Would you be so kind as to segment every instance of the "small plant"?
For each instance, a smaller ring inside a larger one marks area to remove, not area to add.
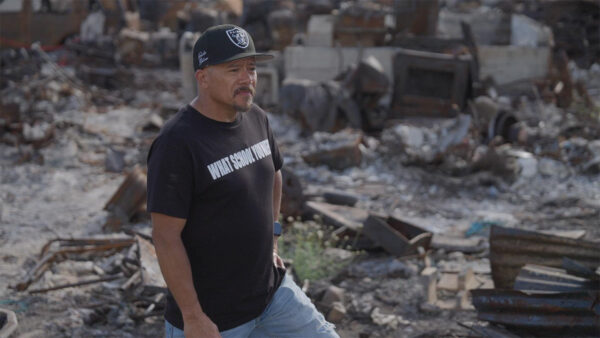
[[[331,229],[324,226],[318,222],[311,221],[303,222],[297,220],[292,222],[291,230],[279,239],[278,243],[280,256],[289,259],[293,260],[293,268],[300,280],[317,280],[330,278],[334,276],[350,263],[353,257],[341,259],[335,255],[329,254],[327,249],[339,247],[341,241],[336,237],[331,235]]]

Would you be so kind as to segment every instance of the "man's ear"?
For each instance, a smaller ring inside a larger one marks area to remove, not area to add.
[[[196,70],[195,75],[196,80],[198,84],[199,88],[206,88],[208,85],[208,81],[207,76],[208,78],[208,72],[207,68],[203,68],[205,69],[200,69]]]

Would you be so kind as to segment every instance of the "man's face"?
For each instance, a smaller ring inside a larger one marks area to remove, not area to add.
[[[210,98],[220,104],[234,108],[238,112],[244,112],[249,110],[253,102],[257,79],[256,66],[254,57],[248,57],[221,64],[208,67],[207,82],[205,85]]]

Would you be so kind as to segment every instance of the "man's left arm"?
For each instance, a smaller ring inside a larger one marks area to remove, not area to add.
[[[279,169],[274,175],[273,192],[273,220],[277,221],[279,217],[281,203],[282,189],[282,175]],[[279,267],[283,267],[283,263],[280,257],[277,255],[278,251],[278,240],[279,236],[274,236],[273,241],[273,245],[274,261],[275,265]]]

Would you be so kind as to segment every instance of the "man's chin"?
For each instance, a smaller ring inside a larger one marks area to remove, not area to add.
[[[242,105],[238,104],[235,104],[234,107],[236,111],[241,112],[247,112],[252,106],[253,100],[249,100],[248,102]]]

